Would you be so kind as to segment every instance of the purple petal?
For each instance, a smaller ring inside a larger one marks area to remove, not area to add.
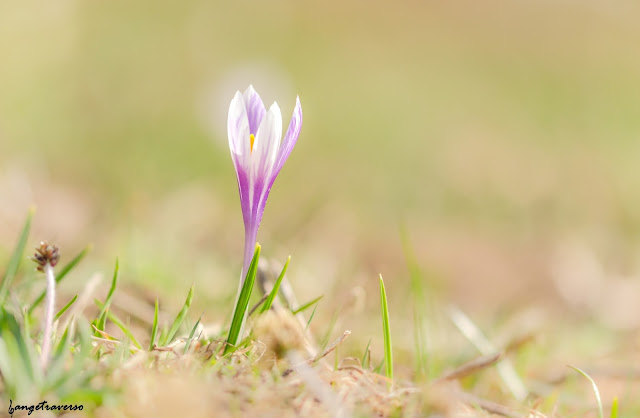
[[[259,95],[254,89],[251,84],[244,92],[243,96],[249,123],[250,134],[256,135],[261,122],[266,112],[265,107]]]
[[[273,178],[274,180],[288,158],[296,143],[300,133],[302,125],[303,117],[301,105],[299,98],[297,96],[296,103],[290,123],[284,138],[280,147],[279,152],[274,169]]]
[[[245,228],[246,229],[250,226],[252,218],[252,207],[250,198],[249,193],[251,185],[250,186],[249,174],[245,171],[243,167],[238,164],[235,164],[241,206]]]

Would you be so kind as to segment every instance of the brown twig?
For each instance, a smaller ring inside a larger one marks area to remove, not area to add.
[[[536,334],[527,334],[514,339],[504,348],[505,353],[510,353],[515,352],[519,350],[523,347],[533,342],[536,338]]]
[[[121,341],[107,338],[103,338],[94,336],[92,336],[92,339],[96,341],[108,344],[118,345],[123,344]],[[133,351],[137,352],[141,352],[143,350],[141,350],[136,347],[130,344],[127,348]]]
[[[436,382],[448,380],[457,380],[466,377],[495,364],[502,358],[503,354],[499,352],[491,355],[481,356],[467,362],[451,371],[446,372],[434,381]]]
[[[269,294],[264,294],[262,298],[249,310],[248,315],[249,316],[251,316],[257,309],[259,307],[266,301],[269,296]]]
[[[305,365],[309,366],[316,363],[325,357],[336,349],[339,344],[340,344],[350,336],[351,332],[350,330],[346,330],[342,335],[329,346],[326,350],[312,358],[305,361],[295,366],[284,371],[283,377],[285,377],[292,373],[297,367],[301,365]]]
[[[517,414],[514,410],[503,405],[490,401],[480,398],[467,392],[457,392],[456,396],[465,403],[478,406],[488,412],[499,415],[511,418],[518,418],[522,416],[521,414]]]
[[[119,342],[119,340],[108,333],[104,331],[99,329],[94,325],[92,324],[93,329],[101,335],[106,339]]]

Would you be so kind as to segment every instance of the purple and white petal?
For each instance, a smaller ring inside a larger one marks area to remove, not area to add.
[[[241,163],[244,167],[248,161],[251,153],[249,136],[250,134],[249,123],[243,98],[241,93],[237,92],[232,100],[229,108],[228,123],[228,135],[229,145],[233,160],[236,165]]]
[[[296,103],[291,120],[286,133],[279,150],[275,165],[275,169],[273,174],[275,178],[288,158],[296,143],[301,131],[303,117],[301,104],[298,96],[296,99]]]
[[[266,112],[263,102],[258,94],[251,84],[244,92],[243,97],[248,118],[250,133],[256,135],[262,120]]]

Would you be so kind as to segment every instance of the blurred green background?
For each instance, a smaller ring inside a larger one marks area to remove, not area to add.
[[[121,256],[124,284],[139,285],[178,307],[192,282],[199,290],[195,303],[205,311],[205,321],[221,321],[231,308],[242,257],[243,233],[235,175],[227,147],[226,116],[232,93],[253,84],[267,104],[278,100],[287,125],[298,93],[305,120],[299,142],[273,188],[259,234],[265,257],[281,262],[291,253],[290,278],[301,302],[325,293],[318,316],[330,318],[333,306],[348,305],[354,295],[364,295],[364,309],[377,310],[377,273],[386,277],[393,318],[401,329],[408,314],[409,277],[400,232],[404,227],[432,292],[487,317],[506,310],[530,306],[564,310],[568,304],[555,279],[599,262],[607,272],[635,277],[640,267],[640,32],[637,3],[590,1],[507,2],[503,1],[313,2],[127,1],[89,2],[66,0],[52,2],[0,0],[0,245],[5,259],[31,203],[38,207],[33,238],[58,242],[67,258],[92,241],[95,251],[66,291],[73,292],[95,270],[109,274],[115,256]],[[578,254],[576,267],[567,261],[566,253]],[[368,321],[356,314],[345,322]],[[374,333],[379,323],[366,326]]]

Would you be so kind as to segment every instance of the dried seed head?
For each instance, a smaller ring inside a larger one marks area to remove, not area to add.
[[[271,310],[259,316],[254,324],[253,329],[254,338],[265,344],[268,353],[278,359],[284,358],[289,350],[298,350],[303,348],[305,339],[303,331],[293,315],[289,311],[281,310],[276,311]]]
[[[57,246],[47,244],[46,242],[42,241],[39,247],[36,247],[36,252],[32,260],[38,265],[37,270],[44,273],[44,267],[48,264],[55,268],[60,256],[59,251]]]

